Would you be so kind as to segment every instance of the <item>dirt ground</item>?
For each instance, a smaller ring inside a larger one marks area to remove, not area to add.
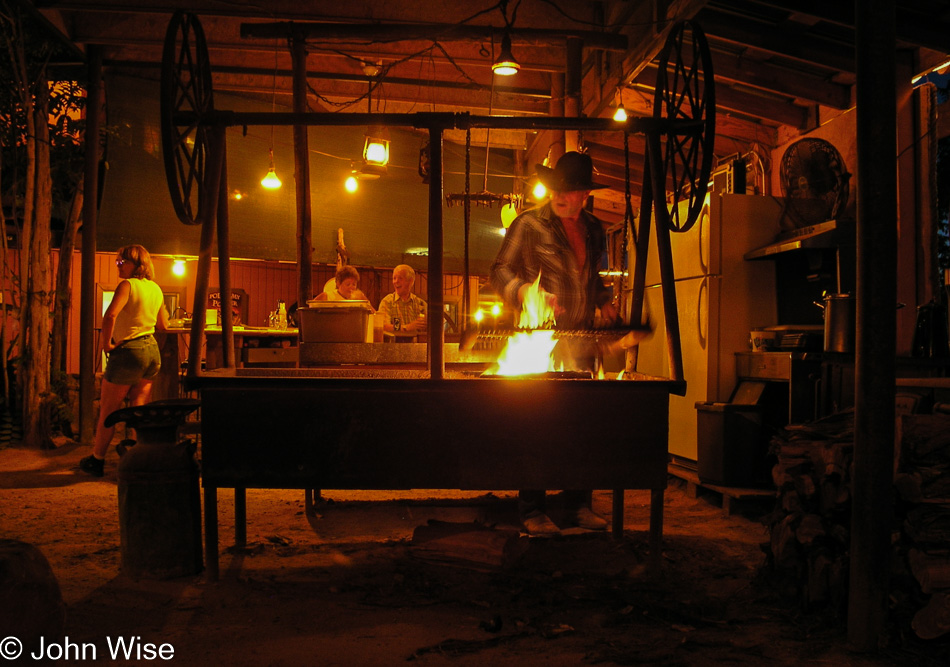
[[[47,557],[67,605],[66,634],[71,642],[95,644],[98,659],[56,664],[129,663],[110,659],[106,642],[122,636],[174,647],[174,664],[281,665],[516,665],[616,664],[621,665],[867,665],[950,665],[948,644],[916,642],[898,629],[887,650],[876,656],[859,655],[848,649],[843,623],[828,610],[803,611],[793,595],[781,595],[768,573],[761,544],[769,539],[761,517],[771,509],[769,501],[749,502],[738,515],[725,516],[714,492],[691,499],[683,482],[673,477],[665,498],[663,568],[658,574],[646,570],[649,492],[626,492],[624,509],[626,532],[622,540],[576,529],[554,538],[527,538],[527,551],[512,568],[490,573],[426,562],[413,555],[412,530],[432,519],[455,522],[480,521],[500,528],[515,523],[516,509],[514,492],[380,492],[326,491],[317,516],[306,516],[303,491],[248,490],[248,547],[233,548],[233,497],[229,490],[219,492],[221,578],[213,583],[202,574],[164,581],[135,580],[121,573],[115,450],[110,451],[104,479],[94,479],[77,470],[78,460],[89,450],[65,441],[49,452],[12,447],[0,450],[0,536],[32,543]],[[611,493],[595,492],[595,510],[610,513]]]

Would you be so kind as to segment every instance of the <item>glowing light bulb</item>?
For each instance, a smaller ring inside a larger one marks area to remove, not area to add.
[[[358,191],[358,180],[355,176],[351,175],[345,181],[344,186],[346,191],[352,193]]]
[[[542,183],[538,182],[534,187],[532,191],[533,195],[536,200],[540,200],[544,199],[547,195],[547,189]]]
[[[184,276],[186,272],[186,265],[185,260],[181,259],[173,259],[172,271],[173,275],[180,277]]]
[[[484,311],[482,309],[478,309],[473,315],[473,319],[477,322],[481,322],[484,319],[485,315]]]
[[[282,184],[280,180],[276,175],[274,167],[271,166],[266,175],[261,181],[261,185],[266,189],[272,190],[279,189]]]
[[[622,104],[617,107],[617,108],[613,116],[613,120],[619,122],[625,122],[628,117],[624,108]]]
[[[496,318],[500,316],[502,311],[501,305],[497,303],[493,303],[491,310],[491,314]]]

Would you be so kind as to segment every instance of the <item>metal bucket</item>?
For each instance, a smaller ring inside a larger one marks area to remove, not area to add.
[[[854,353],[855,345],[856,311],[855,296],[847,294],[829,294],[824,297],[824,304],[818,304],[824,309],[824,352],[849,353]]]

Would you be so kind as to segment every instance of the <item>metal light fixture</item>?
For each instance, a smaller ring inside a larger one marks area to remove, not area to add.
[[[619,122],[625,122],[628,117],[624,107],[622,101],[621,102],[616,109],[613,116],[613,120]]]
[[[388,132],[385,128],[372,128],[365,138],[363,153],[363,160],[366,165],[381,167],[388,165],[390,154]]]
[[[493,64],[492,69],[495,74],[506,76],[510,76],[516,74],[520,69],[520,65],[513,56],[511,50],[511,40],[507,29],[502,36],[501,49],[499,55]]]
[[[613,116],[613,120],[619,122],[625,122],[628,117],[623,104],[623,89],[618,87],[617,96],[618,105]]]
[[[282,184],[275,172],[273,157],[273,148],[270,151],[270,167],[265,177],[261,181],[261,185],[265,188],[271,190],[279,189]]]

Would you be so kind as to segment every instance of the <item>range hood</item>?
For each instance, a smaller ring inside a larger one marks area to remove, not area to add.
[[[834,219],[823,222],[798,228],[779,234],[775,242],[748,252],[743,255],[745,260],[764,259],[781,253],[804,248],[831,248],[837,245],[837,235],[832,233],[838,229],[837,223]]]

